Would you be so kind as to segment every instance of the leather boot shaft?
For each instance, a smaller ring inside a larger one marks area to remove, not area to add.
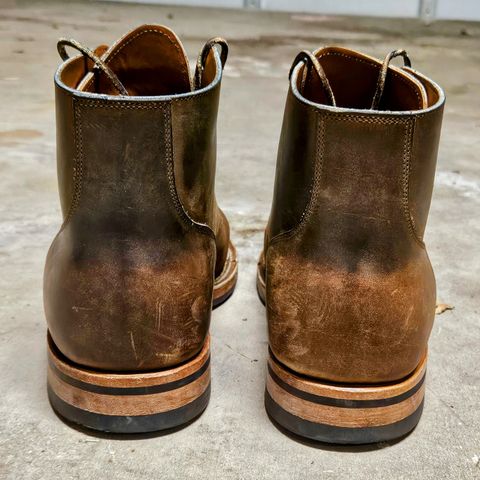
[[[316,75],[307,74],[305,66],[299,61],[292,72],[279,148],[272,210],[265,237],[265,248],[260,267],[266,286],[270,347],[277,360],[299,373],[336,382],[387,382],[400,379],[414,370],[425,353],[435,310],[435,280],[423,239],[431,198],[444,102],[443,92],[435,83],[410,68],[389,67],[379,109],[369,110],[383,63],[339,47],[315,52],[335,97],[336,105],[332,106]]]
[[[219,52],[212,44],[205,52],[198,85],[193,85],[183,49],[174,34],[164,27],[144,26],[128,34],[103,55],[102,60],[118,78],[128,95],[119,95],[103,72],[95,73],[92,62],[82,57],[70,58],[60,66],[55,78],[57,114],[58,176],[64,222],[48,253],[44,281],[45,310],[50,333],[58,349],[72,361],[92,368],[123,371],[165,368],[186,361],[200,351],[208,333],[214,280],[224,269],[229,249],[229,225],[216,203],[214,189],[216,153],[216,123],[223,64]]]

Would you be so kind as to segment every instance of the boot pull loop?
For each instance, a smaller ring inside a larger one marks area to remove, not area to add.
[[[389,65],[392,59],[399,56],[402,56],[404,60],[404,67],[411,67],[411,62],[409,57],[404,49],[399,49],[393,51],[386,55],[381,68],[378,79],[376,89],[371,106],[371,110],[375,110],[378,109],[381,99],[383,95]]]
[[[336,105],[334,94],[324,70],[317,58],[314,54],[306,50],[302,50],[295,58],[289,73],[289,80],[290,80],[294,69],[298,63],[302,61],[306,64],[306,69],[311,65],[313,66],[330,101],[331,105],[335,107]]]
[[[224,69],[228,55],[229,50],[227,41],[220,37],[214,37],[206,42],[199,55],[197,61],[195,72],[195,89],[201,88],[202,81],[202,77],[204,70],[207,57],[211,50],[217,46],[221,47],[220,48],[220,58],[222,67],[222,71]]]
[[[77,40],[61,38],[57,44],[57,49],[60,56],[64,62],[70,58],[66,50],[66,46],[72,47],[82,53],[86,57],[93,61],[94,65],[104,73],[119,93],[123,96],[129,96],[128,92],[118,78],[102,59],[100,59],[93,51],[77,42]]]

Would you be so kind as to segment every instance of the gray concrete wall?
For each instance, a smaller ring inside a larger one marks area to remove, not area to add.
[[[356,0],[298,0],[294,1],[288,0],[109,0],[107,1],[132,2],[151,4],[204,6],[232,8],[254,8],[275,11],[299,12],[332,15],[374,16],[392,18],[421,18],[427,23],[437,20],[463,20],[476,21],[480,20],[480,1],[476,0],[367,0],[360,1]]]

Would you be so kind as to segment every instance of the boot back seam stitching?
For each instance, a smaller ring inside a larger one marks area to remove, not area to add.
[[[138,105],[125,102],[119,102],[114,104],[98,101],[82,101],[72,98],[73,104],[75,126],[74,131],[75,152],[73,178],[73,189],[72,198],[68,212],[60,229],[59,234],[63,231],[72,218],[78,207],[80,201],[82,189],[84,171],[83,148],[83,134],[81,113],[82,107],[97,107],[121,109],[141,108],[145,108],[149,109],[153,108],[162,110],[163,114],[165,134],[165,158],[167,178],[169,187],[169,196],[178,215],[178,219],[187,227],[192,227],[200,233],[215,239],[215,234],[208,225],[204,225],[194,221],[185,210],[178,197],[176,189],[173,167],[172,140],[171,124],[170,120],[171,116],[171,103],[170,101],[159,104],[151,105]]]
[[[415,118],[395,119],[347,115],[337,115],[327,114],[328,117],[335,117],[338,119],[350,121],[359,121],[364,123],[387,124],[405,124],[405,130],[402,161],[402,194],[401,203],[404,215],[409,231],[416,243],[425,249],[425,244],[419,237],[416,231],[415,224],[410,212],[409,201],[409,196],[411,151],[415,122]],[[310,198],[297,224],[285,232],[280,232],[271,239],[267,248],[283,239],[290,239],[299,233],[306,224],[315,207],[319,193],[320,183],[323,172],[323,163],[325,128],[325,121],[323,112],[316,110],[317,116],[315,167],[314,179]]]

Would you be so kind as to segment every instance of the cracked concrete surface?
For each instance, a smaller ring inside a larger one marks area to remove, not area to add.
[[[480,25],[462,23],[439,23],[427,28],[414,21],[331,18],[314,16],[81,2],[1,0],[0,9],[0,264],[0,356],[1,374],[0,475],[1,479],[178,479],[182,478],[253,479],[357,478],[362,479],[480,479],[480,334],[479,325],[480,165],[477,158],[480,150]],[[52,75],[58,63],[55,45],[58,36],[71,36],[91,46],[110,42],[135,25],[147,22],[163,23],[172,27],[182,38],[192,59],[209,36],[222,35],[230,40],[231,50],[222,90],[218,131],[218,199],[230,220],[240,259],[239,285],[232,299],[214,312],[212,326],[213,386],[211,403],[202,417],[190,426],[167,436],[126,437],[90,436],[65,425],[51,412],[46,395],[45,325],[42,306],[42,272],[45,253],[60,224],[55,167],[54,107]],[[400,442],[353,448],[300,443],[282,434],[270,423],[263,409],[266,349],[265,312],[255,293],[255,267],[270,206],[277,144],[291,60],[301,48],[313,49],[326,44],[341,44],[381,57],[396,47],[406,47],[416,68],[435,79],[446,88],[447,102],[435,190],[426,239],[437,277],[439,299],[456,307],[438,316],[431,336],[426,408],[416,431]]]

